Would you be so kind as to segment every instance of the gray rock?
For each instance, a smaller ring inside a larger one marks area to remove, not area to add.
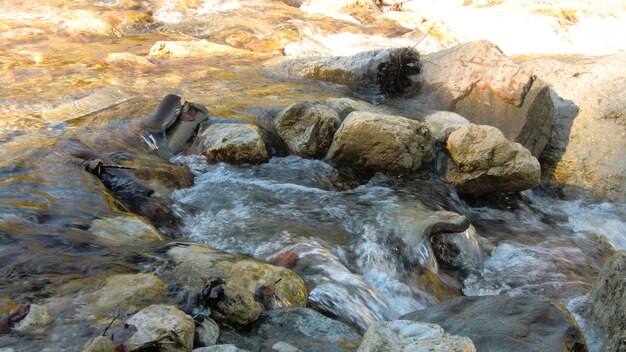
[[[194,342],[194,346],[198,346],[202,347],[215,345],[216,342],[219,337],[220,331],[218,325],[213,320],[209,318],[205,318],[202,322],[196,326],[195,331]]]
[[[301,350],[294,346],[288,343],[281,341],[280,341],[272,345],[272,351],[281,352],[301,352]]]
[[[270,159],[260,131],[258,127],[250,124],[215,123],[206,128],[197,139],[192,148],[193,151],[206,155],[209,162],[225,162],[233,164],[258,164],[266,162]]]
[[[446,334],[440,326],[434,324],[422,323],[406,320],[396,320],[387,322],[375,322],[368,329],[357,352],[391,352],[395,351],[418,352],[445,352],[449,351],[460,352],[475,352],[476,350],[470,338]]]
[[[109,337],[105,336],[99,336],[89,340],[83,349],[83,352],[115,352],[115,346]]]
[[[608,337],[603,349],[605,351],[626,351],[626,252],[620,251],[610,258],[602,269],[591,291],[589,302],[589,306],[586,312],[588,317],[597,322],[600,327],[604,330]]]
[[[626,53],[600,58],[570,58],[561,60],[547,59],[539,59],[522,63],[523,67],[532,70],[534,74],[549,83],[553,91],[551,96],[557,111],[549,144],[541,157],[542,166],[545,174],[569,198],[577,198],[591,194],[601,198],[619,202],[626,202],[626,137],[626,58]]]
[[[164,240],[163,235],[153,226],[149,223],[138,217],[124,216],[119,216],[93,220],[90,230],[96,236],[104,240],[113,242],[122,243],[140,240],[155,241]]]
[[[31,333],[36,332],[44,328],[52,322],[52,318],[47,308],[43,306],[35,304],[31,304],[29,312],[24,319],[21,320],[14,325],[13,330],[18,332],[27,333]]]
[[[325,105],[315,102],[298,102],[286,108],[275,117],[273,124],[276,132],[287,145],[291,154],[307,158],[317,157],[324,154],[327,150],[340,123],[340,119],[336,111]]]
[[[469,123],[469,121],[462,116],[453,112],[445,111],[440,111],[424,117],[424,122],[429,129],[434,139],[440,141],[446,141],[449,134],[460,127]]]
[[[109,310],[121,306],[128,306],[132,307],[146,305],[148,304],[162,293],[164,284],[159,278],[152,274],[148,273],[140,273],[138,274],[126,274],[114,275],[107,278],[103,287],[96,291],[84,295],[85,299],[90,302],[89,307],[93,307],[99,310]]]
[[[193,348],[195,325],[192,318],[174,306],[164,305],[153,305],[139,311],[127,320],[127,324],[135,326],[138,330],[128,339],[128,344],[138,346],[155,340],[172,331],[175,333],[185,349],[190,350]]]
[[[360,111],[356,111],[349,114],[335,134],[333,141],[327,154],[326,159],[337,166],[346,166],[367,172],[381,172],[389,174],[401,174],[411,172],[419,169],[423,162],[432,159],[432,139],[429,131],[422,123],[399,116],[386,115]]]
[[[239,348],[234,345],[230,344],[223,344],[221,345],[217,345],[193,349],[193,351],[191,352],[249,352],[248,350],[242,349]]]
[[[278,309],[267,312],[264,316],[263,323],[259,329],[265,348],[270,349],[278,340],[294,346],[305,352],[310,351],[355,351],[361,340],[361,336],[343,323],[333,320],[311,309],[305,308],[297,308],[289,310]]]
[[[518,142],[530,150],[534,156],[539,156],[548,142],[554,111],[547,86],[528,71],[524,70],[503,54],[497,46],[485,40],[462,44],[452,48],[425,56],[422,61],[429,63],[423,65],[421,73],[416,77],[421,94],[432,94],[438,110],[452,111],[460,114],[473,123],[491,125],[501,130],[508,139]]]
[[[565,351],[578,352],[587,351],[586,343],[582,333],[571,314],[561,304],[546,298],[535,296],[516,297],[502,296],[479,296],[477,297],[458,297],[448,300],[441,304],[405,315],[399,319],[404,319],[437,324],[444,328],[447,333],[468,337],[472,340],[478,351],[525,351]]]
[[[452,132],[447,141],[447,148],[451,157],[445,176],[447,180],[453,183],[459,193],[470,194],[482,194],[494,192],[510,192],[521,191],[536,186],[540,183],[541,172],[539,162],[521,144],[509,142],[497,128],[484,125],[467,124]]]

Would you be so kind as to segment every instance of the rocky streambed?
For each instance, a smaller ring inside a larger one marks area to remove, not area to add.
[[[624,349],[626,216],[624,182],[623,53],[604,57],[560,56],[509,57],[492,41],[468,41],[439,19],[422,17],[413,3],[286,3],[271,1],[37,2],[2,6],[6,32],[0,73],[9,81],[0,101],[0,351],[529,351],[614,351]],[[574,33],[571,8],[548,13],[532,1],[534,14]],[[604,7],[580,7],[581,22],[607,12]],[[463,6],[496,10],[518,6],[467,2]]]

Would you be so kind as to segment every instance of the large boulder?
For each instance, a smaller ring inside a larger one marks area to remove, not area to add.
[[[276,132],[286,144],[289,148],[291,154],[307,158],[317,157],[322,155],[326,152],[341,121],[337,112],[329,106],[314,102],[298,102],[286,108],[277,115],[273,123]]]
[[[251,124],[229,123],[216,123],[208,126],[197,139],[193,147],[193,151],[205,155],[210,162],[225,162],[233,164],[258,164],[266,162],[270,159],[259,128]]]
[[[591,291],[587,315],[599,325],[608,335],[608,339],[604,346],[604,351],[626,351],[626,252],[620,251],[608,260],[608,261],[600,273]]]
[[[357,352],[387,352],[398,351],[415,352],[438,351],[475,352],[476,350],[470,338],[446,334],[442,328],[435,324],[422,323],[406,320],[395,320],[391,321],[374,322],[368,329]]]
[[[422,123],[399,116],[386,115],[360,111],[356,111],[349,114],[335,134],[333,141],[327,154],[326,159],[337,166],[348,166],[360,171],[369,172],[381,172],[389,174],[401,174],[415,171],[421,167],[424,162],[432,159],[432,139],[429,131]]]
[[[520,144],[511,142],[496,128],[484,125],[467,124],[452,132],[447,140],[447,146],[450,156],[445,176],[447,180],[454,184],[459,193],[470,194],[483,194],[493,192],[508,192],[521,191],[536,186],[540,183],[541,174],[540,165],[536,158],[532,156],[530,152]]]
[[[429,94],[433,96],[436,109],[452,111],[458,113],[474,123],[494,126],[501,130],[508,139],[518,142],[531,151],[534,156],[539,156],[548,142],[554,111],[548,87],[530,72],[521,68],[502,53],[500,49],[492,43],[484,40],[462,44],[452,48],[425,56],[421,72],[417,79],[421,94]]]
[[[549,144],[541,157],[544,173],[569,199],[587,195],[594,195],[601,198],[621,202],[626,201],[626,121],[626,53],[602,58],[586,58],[561,60],[549,59],[539,59],[526,62],[521,65],[533,71],[537,76],[549,83],[553,91],[551,95],[556,111],[553,129]]]
[[[535,296],[518,297],[500,296],[477,296],[475,297],[457,297],[435,306],[405,315],[401,319],[437,324],[444,328],[447,333],[468,337],[472,340],[478,351],[489,351],[493,352],[502,351],[565,351],[578,352],[587,351],[586,343],[582,333],[571,314],[561,304],[546,298]]]
[[[176,336],[173,341],[181,343],[184,349],[189,350],[193,348],[195,325],[192,317],[173,306],[165,305],[153,305],[139,311],[127,320],[127,324],[134,326],[136,330],[132,336],[128,339],[128,345],[135,346],[139,346],[149,342],[155,341],[173,332]],[[171,343],[172,338],[168,338]]]

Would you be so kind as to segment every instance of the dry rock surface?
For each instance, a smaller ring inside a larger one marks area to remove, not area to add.
[[[340,123],[340,118],[336,111],[330,107],[326,105],[314,102],[300,102],[292,105],[283,110],[274,120],[274,127],[277,133],[288,146],[291,154],[307,158],[320,156],[326,152]]]
[[[499,128],[508,139],[518,142],[530,150],[533,155],[538,157],[548,142],[554,112],[548,87],[530,72],[522,68],[502,53],[496,45],[487,41],[480,41],[462,44],[449,49],[425,56],[423,70],[417,78],[417,87],[433,95],[438,109],[452,111],[458,113],[473,123],[490,125]]]
[[[198,138],[193,149],[198,152],[205,155],[210,162],[227,162],[233,164],[258,164],[266,162],[270,159],[260,131],[258,127],[250,124],[215,123],[206,128]]]
[[[359,111],[355,111],[349,114],[337,131],[326,157],[333,165],[353,167],[358,170],[368,172],[381,172],[391,174],[400,174],[415,171],[425,162],[432,158],[432,140],[429,130],[420,122],[397,116],[379,114]]]
[[[461,193],[470,194],[481,194],[495,192],[510,192],[521,191],[536,186],[540,183],[541,172],[539,162],[522,145],[508,141],[499,130],[493,127],[484,125],[467,124],[452,132],[447,141],[447,148],[451,158],[446,173],[446,179],[455,185],[456,189]]]

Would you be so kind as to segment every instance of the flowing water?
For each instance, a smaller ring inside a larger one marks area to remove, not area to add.
[[[101,240],[89,231],[92,221],[121,214],[119,205],[96,178],[83,170],[70,153],[78,141],[102,152],[142,152],[146,148],[134,138],[139,120],[154,110],[162,96],[172,92],[208,106],[213,116],[241,119],[261,123],[276,110],[296,101],[355,95],[346,86],[283,78],[265,67],[289,41],[338,34],[399,36],[403,30],[378,24],[360,25],[303,13],[279,2],[178,1],[150,3],[150,13],[141,7],[148,3],[80,1],[69,4],[53,1],[1,2],[0,76],[6,84],[0,87],[0,284],[0,313],[7,313],[15,302],[40,302],[66,299],[110,273],[161,270],[149,259],[156,254],[153,247],[140,244],[121,245]],[[270,262],[280,253],[295,252],[301,260],[295,269],[311,290],[308,304],[361,330],[375,320],[388,320],[457,295],[538,294],[557,299],[575,308],[584,300],[603,261],[612,248],[626,249],[626,207],[622,204],[590,204],[557,200],[536,190],[514,197],[465,202],[448,184],[427,173],[410,178],[391,178],[378,175],[358,185],[322,161],[279,156],[260,166],[209,165],[204,158],[194,155],[174,157],[173,162],[188,167],[194,175],[194,185],[174,191],[166,200],[183,218],[177,240],[188,240]],[[153,58],[151,65],[108,64],[106,58],[109,53],[126,52],[145,56],[155,41],[188,39],[192,35],[254,51],[244,56],[183,59]],[[74,307],[63,307],[49,333],[34,336],[0,335],[0,347],[12,346],[18,350],[79,350],[96,329],[85,320],[76,321]],[[73,29],[67,14],[78,10],[99,13],[111,11],[130,22],[130,11],[153,15],[152,23],[133,13],[135,24],[124,29],[124,37],[95,35]],[[456,214],[467,216],[473,226],[461,233],[447,233],[443,241],[456,248],[456,255],[438,254],[447,261],[438,260],[430,237],[424,235],[424,224]]]

